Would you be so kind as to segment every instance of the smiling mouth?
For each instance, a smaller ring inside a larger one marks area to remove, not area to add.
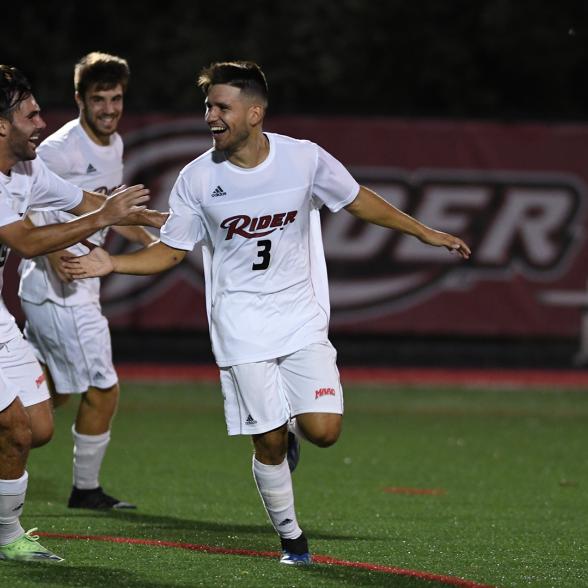
[[[211,126],[210,129],[213,135],[219,135],[223,133],[227,130],[226,127],[218,126]]]

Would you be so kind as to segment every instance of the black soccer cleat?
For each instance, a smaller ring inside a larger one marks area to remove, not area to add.
[[[296,435],[292,432],[288,432],[287,456],[286,455],[289,468],[291,473],[295,470],[298,464],[300,457],[300,443]]]
[[[137,509],[136,505],[127,502],[121,501],[105,493],[100,486],[94,489],[79,489],[73,486],[71,494],[68,501],[68,508],[81,508],[95,510],[106,510],[113,509],[117,510],[130,509]]]
[[[281,538],[282,556],[281,554],[280,563],[288,565],[294,565],[298,566],[305,565],[310,565],[312,562],[312,557],[309,551],[307,540],[303,532],[297,539],[291,539]]]

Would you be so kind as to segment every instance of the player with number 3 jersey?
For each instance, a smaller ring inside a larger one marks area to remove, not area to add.
[[[198,82],[205,94],[206,119],[215,146],[183,169],[170,195],[170,216],[161,231],[161,242],[137,254],[110,257],[98,248],[85,257],[68,260],[67,268],[73,278],[111,273],[151,274],[177,265],[198,241],[203,243],[207,310],[213,349],[220,371],[228,434],[251,434],[254,446],[253,474],[263,505],[282,543],[282,563],[296,566],[312,563],[307,540],[296,517],[291,473],[297,462],[299,437],[324,448],[336,442],[341,430],[343,402],[335,351],[328,339],[329,308],[327,275],[320,231],[319,208],[324,205],[333,212],[343,209],[361,219],[412,235],[428,244],[446,248],[467,259],[471,251],[461,239],[427,227],[356,182],[343,165],[316,144],[262,131],[262,126],[268,102],[267,82],[261,68],[252,62],[222,62],[203,69]]]

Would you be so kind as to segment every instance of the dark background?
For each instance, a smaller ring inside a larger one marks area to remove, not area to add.
[[[271,108],[274,113],[298,113],[448,117],[496,119],[584,120],[588,119],[588,47],[587,38],[588,4],[585,0],[414,0],[409,2],[396,0],[255,0],[241,3],[168,0],[154,5],[141,2],[104,0],[95,3],[51,0],[2,7],[1,61],[20,67],[33,81],[37,97],[45,109],[72,105],[72,66],[83,54],[96,49],[126,56],[132,69],[132,82],[126,105],[135,112],[160,111],[187,112],[201,107],[194,82],[201,67],[219,59],[251,59],[261,64],[270,81]]]

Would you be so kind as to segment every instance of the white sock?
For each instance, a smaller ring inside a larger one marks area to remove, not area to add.
[[[99,476],[100,470],[105,453],[110,440],[110,430],[100,435],[86,435],[75,432],[75,424],[72,428],[72,433],[74,441],[73,457],[73,483],[76,488],[81,489],[93,489],[99,487]]]
[[[260,495],[266,511],[275,529],[282,538],[294,539],[300,536],[302,532],[297,522],[294,506],[294,499],[291,475],[286,458],[280,465],[267,465],[260,462],[253,456],[253,475]]]
[[[287,426],[288,431],[294,433],[298,438],[303,440],[308,441],[307,437],[303,433],[299,425],[296,417],[289,419]]]
[[[22,513],[24,505],[28,479],[28,473],[25,471],[22,477],[16,480],[0,480],[0,545],[5,545],[21,537],[24,533],[24,528],[20,525],[19,518]]]

